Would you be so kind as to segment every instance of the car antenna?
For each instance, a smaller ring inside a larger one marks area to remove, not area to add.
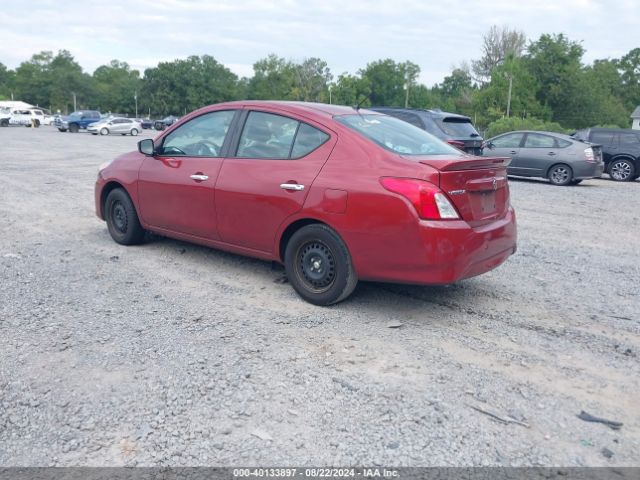
[[[357,105],[353,107],[358,112],[364,102],[369,99],[367,95],[362,95],[362,96],[361,100],[357,103]]]

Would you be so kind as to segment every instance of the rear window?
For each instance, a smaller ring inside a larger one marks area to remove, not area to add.
[[[456,117],[446,117],[441,119],[436,119],[436,123],[444,133],[453,137],[463,138],[474,137],[478,137],[480,136],[469,119]]]
[[[365,137],[385,149],[403,155],[461,155],[460,151],[421,129],[396,118],[384,115],[364,114],[337,116],[335,120]]]
[[[610,144],[614,134],[609,132],[599,132],[597,131],[592,133],[590,141],[594,143],[603,145],[605,146]]]

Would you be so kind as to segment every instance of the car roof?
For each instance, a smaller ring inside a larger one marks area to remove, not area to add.
[[[463,119],[471,121],[470,117],[456,113],[446,112],[439,109],[424,109],[414,108],[392,107],[386,107],[384,106],[380,107],[376,106],[371,108],[374,110],[390,110],[403,112],[418,113],[426,113],[433,117],[444,118],[456,118]]]
[[[218,104],[217,106],[221,105],[239,107],[272,107],[278,109],[289,111],[291,113],[320,115],[326,117],[331,117],[340,115],[353,114],[357,112],[354,107],[339,105],[333,105],[321,103],[290,101],[272,101],[249,100],[243,101],[228,102],[223,104]],[[365,113],[378,114],[380,113],[360,108],[359,113]]]
[[[571,136],[567,134],[556,132],[547,131],[529,130],[516,130],[502,133],[491,138],[496,138],[502,136],[510,134],[519,133],[525,134],[526,133],[537,133],[551,136],[563,139],[572,141],[576,141],[576,138]]]

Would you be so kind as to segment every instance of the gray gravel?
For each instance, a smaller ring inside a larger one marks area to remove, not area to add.
[[[98,165],[134,147],[138,138],[64,134],[44,128],[0,128],[0,466],[150,465],[443,465],[638,466],[640,448],[640,274],[639,249],[640,185],[590,179],[578,187],[557,188],[541,181],[512,181],[511,186],[519,223],[519,252],[504,265],[491,273],[446,288],[361,283],[351,299],[333,308],[317,308],[300,300],[272,264],[162,238],[129,249],[115,244],[94,214],[93,187]],[[575,417],[582,411],[625,424],[618,431]],[[493,412],[507,424],[471,407]]]

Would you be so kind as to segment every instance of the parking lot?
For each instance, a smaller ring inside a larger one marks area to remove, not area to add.
[[[497,270],[446,288],[364,283],[347,302],[325,309],[301,301],[284,279],[284,272],[268,263],[163,238],[138,247],[121,247],[112,241],[103,222],[94,214],[93,187],[99,165],[131,149],[150,132],[132,137],[61,133],[52,127],[33,128],[0,128],[0,465],[46,466],[99,465],[453,465],[636,466],[640,449],[640,268],[639,253],[640,182],[616,183],[606,179],[589,180],[576,187],[556,187],[540,180],[512,180],[510,194],[519,219],[519,252]],[[582,412],[624,423],[620,430],[576,418]]]

